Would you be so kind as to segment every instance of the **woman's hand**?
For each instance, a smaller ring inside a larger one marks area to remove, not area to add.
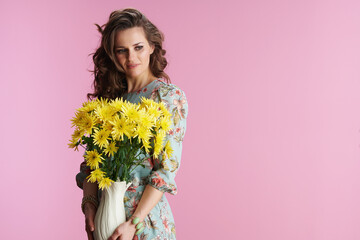
[[[85,217],[85,228],[87,233],[88,239],[89,240],[94,240],[93,232],[95,229],[94,220],[96,213],[96,209],[94,205],[90,203],[85,203],[84,209]]]
[[[116,228],[114,232],[108,239],[109,240],[117,240],[118,238],[121,240],[132,240],[135,234],[136,230],[135,225],[131,223],[131,219],[121,224]]]

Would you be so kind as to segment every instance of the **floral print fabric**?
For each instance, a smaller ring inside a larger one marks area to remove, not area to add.
[[[133,180],[131,185],[125,193],[124,202],[125,210],[127,219],[129,219],[135,211],[143,192],[148,184],[163,192],[167,192],[173,195],[177,194],[177,186],[174,179],[178,170],[179,170],[182,150],[182,142],[184,138],[186,129],[186,121],[188,110],[188,103],[184,91],[175,85],[170,83],[166,83],[163,78],[158,78],[136,92],[127,93],[122,97],[126,100],[133,103],[137,103],[141,102],[141,97],[145,97],[153,100],[157,102],[163,102],[172,115],[172,122],[171,129],[167,134],[164,143],[169,140],[173,150],[172,155],[169,159],[160,154],[158,159],[154,159],[147,155],[144,161],[145,168],[141,166],[136,167],[132,173]],[[134,236],[134,240],[176,239],[175,223],[171,209],[164,193],[162,198],[144,219],[145,228],[142,233]],[[83,161],[80,165],[80,171],[76,176],[77,186],[82,189],[82,184],[85,178],[90,174],[90,169]],[[101,199],[101,191],[99,188],[98,193],[98,198]]]

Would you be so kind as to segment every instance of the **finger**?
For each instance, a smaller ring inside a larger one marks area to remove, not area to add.
[[[93,232],[95,228],[93,224],[93,222],[92,224],[90,219],[92,218],[86,218],[85,221],[86,223],[86,227],[85,227],[88,237],[89,240],[94,240]]]
[[[94,240],[93,233],[91,231],[87,231],[87,234],[88,240]]]
[[[94,240],[93,231],[90,230],[88,226],[86,226],[86,233],[87,231],[88,240]]]
[[[137,235],[143,232],[145,227],[143,225],[141,228],[136,231],[135,235]]]
[[[93,216],[89,215],[91,216],[87,216],[85,219],[85,222],[87,227],[90,231],[94,231],[95,228]]]
[[[110,240],[117,240],[118,238],[119,236],[120,238],[120,233],[119,235],[116,229],[113,234],[107,239]]]
[[[95,229],[94,220],[90,218],[89,221],[89,228],[91,232],[92,230],[92,233]]]

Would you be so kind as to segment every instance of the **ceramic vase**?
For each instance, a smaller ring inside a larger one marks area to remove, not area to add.
[[[126,221],[126,217],[124,205],[124,196],[126,191],[131,184],[131,182],[127,184],[125,181],[119,181],[119,179],[112,183],[110,187],[106,188],[102,192],[101,199],[95,216],[94,223],[95,226],[94,235],[95,240],[107,240],[113,233],[118,226]]]

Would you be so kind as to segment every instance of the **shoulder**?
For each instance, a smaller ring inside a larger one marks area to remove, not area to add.
[[[158,80],[152,94],[152,99],[157,101],[160,102],[160,101],[164,103],[170,111],[174,111],[178,110],[181,113],[182,117],[186,117],[188,105],[187,100],[185,93],[185,91],[178,86],[172,83],[168,83],[163,80]]]
[[[158,78],[157,84],[155,88],[156,92],[157,90],[161,96],[165,96],[169,94],[171,95],[175,94],[180,95],[180,94],[185,96],[185,92],[178,86],[172,83],[166,83],[164,79],[160,78],[159,80]]]

